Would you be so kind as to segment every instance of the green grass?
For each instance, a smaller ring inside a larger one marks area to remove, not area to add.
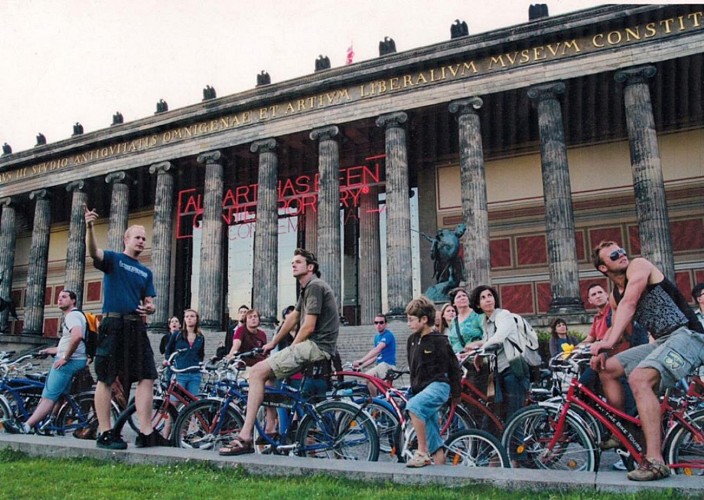
[[[460,488],[450,488],[443,486],[403,486],[390,483],[366,483],[328,476],[284,477],[253,476],[240,469],[223,469],[200,463],[161,466],[151,465],[127,465],[90,459],[55,459],[30,457],[20,452],[6,449],[0,451],[0,499],[61,499],[65,498],[96,499],[109,498],[132,499],[269,498],[278,500],[292,498],[302,500],[311,498],[376,499],[460,499],[464,500],[481,499],[604,499],[635,500],[678,499],[683,497],[674,492],[665,493],[641,492],[637,494],[601,495],[587,492],[563,494],[552,492],[510,492],[486,486],[471,485]]]

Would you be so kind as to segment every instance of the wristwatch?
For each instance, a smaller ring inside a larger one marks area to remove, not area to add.
[[[68,361],[70,359],[68,355],[66,354],[63,355],[63,360],[66,361]]]

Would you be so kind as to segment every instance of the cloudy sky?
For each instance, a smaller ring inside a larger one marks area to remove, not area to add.
[[[451,23],[458,18],[468,23],[471,35],[526,22],[530,2],[501,0],[286,0],[0,0],[0,65],[0,143],[9,143],[15,152],[33,148],[36,134],[42,132],[50,143],[71,137],[73,123],[80,122],[86,132],[108,127],[116,110],[122,113],[126,122],[152,115],[160,98],[166,100],[171,110],[201,101],[204,86],[213,85],[220,97],[253,88],[258,72],[266,69],[275,83],[312,73],[317,55],[328,55],[333,67],[344,65],[347,48],[352,44],[357,62],[378,56],[378,42],[388,35],[394,39],[399,53],[449,39]],[[555,0],[547,1],[551,16],[578,10],[605,2]]]

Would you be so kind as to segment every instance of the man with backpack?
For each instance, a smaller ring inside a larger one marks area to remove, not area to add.
[[[57,347],[52,347],[38,351],[42,354],[56,356],[46,379],[45,385],[40,402],[34,412],[26,422],[18,424],[10,419],[3,424],[8,433],[28,433],[50,413],[57,400],[70,389],[71,383],[75,374],[87,366],[86,345],[84,341],[86,330],[86,318],[82,312],[76,308],[77,297],[74,291],[62,290],[58,297],[58,305],[63,314],[59,335],[60,339]]]

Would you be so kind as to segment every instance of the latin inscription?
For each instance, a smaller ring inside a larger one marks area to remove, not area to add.
[[[650,39],[703,28],[704,10],[671,18],[606,32],[488,56],[480,59],[472,59],[372,81],[345,88],[332,90],[254,109],[248,109],[217,118],[168,130],[129,141],[105,146],[47,162],[0,173],[0,185],[107,159],[135,153],[193,138],[215,134],[243,127],[346,104],[380,96],[426,87],[440,83],[503,71],[523,66],[646,41]]]

